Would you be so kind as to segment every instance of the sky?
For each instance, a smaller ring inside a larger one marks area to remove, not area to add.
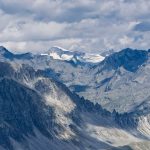
[[[112,49],[119,50],[128,47],[139,49],[150,49],[150,0],[0,0],[0,44],[13,51],[20,52],[41,52],[45,51],[49,49],[53,46],[57,46],[62,47],[69,50],[75,50],[96,53]]]

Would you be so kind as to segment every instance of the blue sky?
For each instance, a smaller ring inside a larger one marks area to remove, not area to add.
[[[0,44],[10,49],[21,52],[26,51],[38,52],[46,50],[53,46],[59,46],[67,49],[84,51],[91,52],[98,52],[110,49],[118,50],[127,47],[135,48],[140,49],[150,49],[150,0],[33,0],[35,1],[27,0],[0,0]]]

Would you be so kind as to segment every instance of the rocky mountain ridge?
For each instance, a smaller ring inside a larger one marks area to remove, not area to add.
[[[2,58],[0,64],[0,115],[0,149],[11,149],[9,150],[18,149],[27,149],[31,150],[40,149],[49,150],[47,149],[57,150],[64,149],[81,150],[121,149],[140,149],[147,150],[149,147],[150,133],[149,96],[145,94],[147,98],[138,100],[137,103],[135,98],[133,105],[129,106],[132,101],[124,101],[126,93],[123,94],[121,88],[119,91],[123,98],[119,100],[122,105],[117,107],[120,109],[127,107],[129,110],[121,113],[118,111],[114,101],[110,101],[111,108],[116,108],[116,110],[108,111],[110,107],[100,106],[101,102],[97,100],[101,98],[102,94],[96,93],[97,99],[94,98],[89,101],[86,96],[81,97],[87,89],[102,90],[103,90],[105,86],[106,93],[111,92],[117,89],[119,85],[128,85],[139,82],[138,78],[146,71],[148,75],[149,57],[149,53],[145,51],[133,51],[132,49],[108,56],[105,60],[98,64],[93,66],[88,64],[75,66],[72,63],[60,60],[51,59],[50,57],[37,55],[29,59],[15,57],[11,59],[0,53]],[[76,89],[73,89],[74,83],[86,83],[85,87],[76,84]],[[145,77],[146,81],[142,80],[140,84],[148,86],[147,80]],[[139,83],[134,86],[140,89],[140,88]],[[118,63],[117,67],[110,62]],[[126,66],[126,62],[130,62],[129,66]],[[111,67],[105,67],[109,65]],[[124,105],[129,103],[129,105]]]

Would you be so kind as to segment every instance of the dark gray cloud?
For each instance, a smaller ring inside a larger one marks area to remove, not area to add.
[[[150,31],[150,22],[142,22],[138,24],[134,27],[134,30],[144,32]]]
[[[126,47],[131,47],[143,49],[148,49],[150,46],[149,36],[148,31],[150,31],[150,21],[149,17],[150,13],[150,0],[131,0],[133,1],[125,0],[65,0],[33,0],[35,1],[27,0],[0,0],[0,16],[1,20],[0,29],[0,44],[12,49],[23,51],[26,51],[26,49],[30,49],[33,51],[41,50],[45,49],[45,50],[54,45],[65,47],[63,48],[75,50],[78,49],[88,51],[98,51],[106,49],[115,49],[117,50]]]

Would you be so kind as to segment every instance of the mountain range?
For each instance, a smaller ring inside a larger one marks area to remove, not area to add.
[[[149,150],[150,144],[150,93],[149,95],[150,85],[149,83],[150,79],[150,50],[136,50],[128,48],[122,50],[118,52],[109,51],[109,54],[88,54],[76,51],[74,52],[63,49],[59,47],[53,47],[48,51],[44,53],[38,54],[27,53],[23,54],[14,54],[1,45],[0,50],[0,150],[67,150]]]

